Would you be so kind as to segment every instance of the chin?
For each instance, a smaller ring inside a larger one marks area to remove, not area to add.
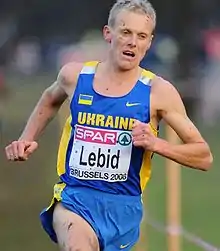
[[[120,62],[119,64],[119,68],[123,71],[128,71],[133,69],[139,66],[137,65],[139,64],[132,62]]]

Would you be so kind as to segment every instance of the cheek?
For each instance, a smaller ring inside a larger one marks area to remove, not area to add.
[[[118,49],[122,48],[125,43],[122,37],[118,37],[112,40],[112,46],[115,48],[113,49]]]
[[[120,35],[117,37],[118,43],[119,44],[122,46],[127,45],[128,41],[129,41],[128,37],[127,37]]]
[[[141,54],[145,54],[146,52],[150,47],[150,42],[145,43],[147,42],[143,43],[142,43],[139,48],[140,48],[140,50]]]

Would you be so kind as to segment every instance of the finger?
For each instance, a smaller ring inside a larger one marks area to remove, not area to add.
[[[132,140],[134,146],[143,146],[147,144],[147,139],[144,137],[137,137],[139,138],[134,138],[133,141]]]
[[[23,142],[19,142],[18,147],[18,155],[19,159],[22,159],[24,157],[25,147],[25,143]]]
[[[11,147],[11,145],[10,145],[6,147],[5,150],[6,156],[8,160],[12,160],[10,159],[13,158],[13,153]]]
[[[137,128],[139,127],[135,128],[132,132],[132,136],[134,137],[140,135],[144,133],[142,128]]]
[[[142,125],[137,127],[132,130],[132,134],[133,136],[137,136],[143,134],[147,134],[147,136],[150,132],[149,126],[145,124],[143,127]]]
[[[141,140],[137,140],[139,141],[134,141],[133,144],[135,147],[143,147],[145,143],[145,141]]]
[[[25,154],[21,157],[20,157],[16,160],[14,161],[21,161],[19,162],[26,161],[28,159],[25,155]]]
[[[9,159],[10,161],[14,161],[15,159],[12,147],[10,147],[9,152]]]
[[[38,146],[37,142],[33,142],[29,145],[28,146],[25,150],[25,153],[24,154],[26,158],[36,150]]]
[[[132,137],[133,142],[136,141],[142,141],[147,139],[147,135],[142,133],[142,134],[137,135]]]
[[[137,121],[137,124],[135,121],[133,128],[132,129],[132,133],[139,133],[137,132],[141,131],[142,127],[143,127],[141,122]]]
[[[12,142],[11,146],[12,144],[12,148],[13,156],[15,160],[18,159],[18,154],[19,156],[18,151],[18,146],[19,142],[15,141],[13,142]]]
[[[139,120],[135,120],[133,124],[132,128],[134,128],[141,124],[141,122]]]

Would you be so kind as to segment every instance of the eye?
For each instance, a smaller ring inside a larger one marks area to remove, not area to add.
[[[131,34],[130,33],[130,31],[128,30],[124,30],[121,32],[125,35]]]
[[[139,38],[143,40],[147,38],[146,34],[139,34]]]

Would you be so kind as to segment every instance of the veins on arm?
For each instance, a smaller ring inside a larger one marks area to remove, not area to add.
[[[179,93],[174,86],[170,83],[162,79],[158,79],[158,83],[156,83],[157,99],[158,100],[157,105],[157,115],[159,120],[163,119],[178,135],[183,142],[184,143],[201,142],[205,142],[201,135],[199,131],[193,123],[188,116],[184,105]]]
[[[181,140],[182,140],[183,144],[174,145],[164,140],[158,138],[156,141],[154,152],[177,162],[185,166],[189,166],[189,167],[203,170],[207,170],[210,168],[212,161],[212,156],[211,152],[207,143],[203,138],[199,131],[193,123],[188,117],[184,106],[181,98],[179,94],[175,88],[170,83],[165,81],[162,79],[157,79],[152,86],[152,90],[156,107],[158,118],[162,118],[177,134]]]

